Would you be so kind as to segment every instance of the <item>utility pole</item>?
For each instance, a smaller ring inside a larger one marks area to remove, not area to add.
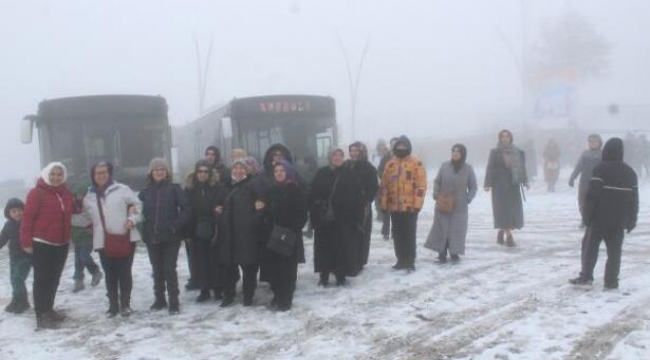
[[[347,50],[340,36],[337,33],[337,39],[345,61],[350,92],[351,110],[351,139],[352,141],[356,140],[356,113],[358,96],[358,92],[360,84],[361,75],[365,61],[369,48],[370,39],[368,37],[365,43],[358,65],[357,70],[355,75],[352,68]]]
[[[202,115],[205,109],[205,99],[207,88],[207,83],[208,75],[210,67],[213,44],[213,37],[211,37],[204,67],[202,64],[199,43],[197,36],[195,32],[194,38],[197,66],[197,77],[199,104],[199,115]]]

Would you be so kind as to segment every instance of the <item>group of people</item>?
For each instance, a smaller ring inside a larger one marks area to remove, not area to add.
[[[382,141],[381,156],[377,169],[369,160],[367,147],[359,141],[348,146],[349,160],[341,148],[330,151],[327,165],[319,169],[309,183],[295,171],[291,150],[279,143],[268,148],[261,165],[241,148],[232,151],[230,169],[223,164],[218,147],[210,146],[185,179],[185,187],[173,182],[168,162],[161,157],[150,160],[147,187],[138,194],[115,178],[112,164],[103,160],[91,168],[92,185],[75,197],[66,186],[66,167],[55,161],[44,168],[35,187],[28,194],[25,204],[14,198],[4,208],[7,220],[0,236],[0,247],[10,241],[10,260],[13,297],[6,311],[18,313],[30,308],[25,280],[34,265],[33,299],[38,328],[56,328],[66,317],[52,307],[72,238],[91,239],[93,249],[98,253],[103,274],[92,262],[87,242],[76,241],[75,291],[82,290],[84,266],[90,271],[95,286],[105,277],[109,317],[131,315],[132,268],[137,241],[145,242],[152,270],[153,294],[152,310],[167,309],[172,316],[180,312],[177,261],[181,243],[185,240],[192,287],[198,289],[197,303],[215,298],[223,308],[235,303],[237,284],[242,279],[243,306],[253,306],[258,280],[268,282],[274,297],[267,307],[278,312],[292,309],[298,264],[306,261],[302,231],[307,222],[314,232],[314,271],[319,274],[318,286],[329,287],[332,274],[338,287],[347,284],[347,278],[359,275],[368,261],[372,226],[372,204],[375,200],[384,239],[393,238],[396,261],[394,270],[415,271],[417,219],[425,200],[427,181],[425,165],[412,154],[412,145],[406,135],[391,139],[389,150]],[[604,286],[617,288],[623,231],[635,228],[638,209],[638,191],[635,172],[622,161],[623,143],[619,138],[609,139],[600,156],[601,138],[591,134],[588,149],[582,155],[570,179],[571,187],[580,175],[579,198],[580,210],[586,230],[582,245],[582,273],[571,283],[591,283],[599,244],[604,238],[609,254]],[[458,262],[465,251],[469,205],[478,192],[477,180],[473,167],[467,163],[467,147],[456,143],[451,149],[450,159],[440,166],[433,182],[434,221],[424,247],[437,252],[439,263]],[[513,133],[505,129],[498,134],[498,145],[489,153],[483,189],[490,192],[498,245],[516,246],[513,231],[524,226],[523,205],[524,188],[529,188],[525,153],[514,145]],[[82,238],[72,231],[89,230]]]

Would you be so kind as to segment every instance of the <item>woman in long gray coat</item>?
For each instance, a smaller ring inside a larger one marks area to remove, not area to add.
[[[434,181],[433,199],[438,201],[440,194],[452,195],[454,199],[453,209],[449,214],[437,208],[434,217],[434,223],[424,247],[438,252],[440,262],[444,264],[447,260],[447,252],[455,263],[460,259],[459,255],[465,255],[465,243],[468,224],[468,205],[476,195],[477,189],[477,180],[472,166],[466,163],[467,150],[463,144],[456,144],[452,147],[451,160],[442,164]]]
[[[488,160],[484,185],[485,192],[492,190],[492,203],[494,222],[494,227],[498,229],[497,242],[502,245],[515,246],[512,229],[521,229],[524,225],[524,219],[522,197],[523,190],[522,186],[529,188],[526,170],[526,161],[524,152],[513,145],[513,134],[507,130],[502,130],[499,134],[499,140],[497,148],[491,150]]]

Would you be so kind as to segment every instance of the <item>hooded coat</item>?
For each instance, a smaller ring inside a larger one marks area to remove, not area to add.
[[[407,153],[405,157],[401,158],[397,156],[393,156],[387,163],[381,178],[381,209],[386,211],[395,212],[416,212],[421,210],[423,205],[427,187],[426,171],[421,161],[415,157],[411,155],[412,147],[410,140],[405,136],[400,136],[395,144],[395,147],[400,144],[405,144],[407,149]]]
[[[485,177],[484,187],[491,189],[493,216],[495,228],[500,229],[512,228],[519,229],[524,226],[524,221],[522,195],[521,185],[528,184],[525,157],[525,153],[516,147],[512,143],[504,146],[500,144],[495,148],[490,151]],[[509,133],[511,140],[515,141],[510,131],[504,130]]]
[[[319,213],[315,208],[321,203],[328,202],[331,196],[331,204],[334,217],[334,222],[327,224],[315,229],[314,238],[314,268],[315,272],[335,273],[339,275],[350,276],[356,276],[359,270],[358,260],[361,250],[358,238],[359,232],[358,228],[364,208],[364,202],[361,185],[352,170],[347,166],[332,167],[326,166],[317,171],[312,181],[309,202],[310,211],[314,214]]]
[[[443,252],[448,248],[449,253],[455,255],[465,255],[465,243],[468,226],[468,206],[475,196],[477,192],[477,180],[473,169],[471,165],[465,163],[463,158],[462,163],[456,172],[453,161],[448,161],[442,164],[433,183],[433,195],[434,201],[441,194],[452,194],[455,198],[455,205],[453,211],[448,214],[442,213],[436,210],[434,217],[434,223],[424,246],[438,252]]]
[[[589,227],[596,227],[601,230],[624,229],[631,230],[636,226],[639,207],[637,175],[632,168],[623,161],[623,141],[619,138],[611,138],[604,146],[602,154],[602,162],[593,169],[593,173],[587,194],[584,223]]]
[[[65,245],[69,243],[71,236],[71,219],[74,211],[73,204],[73,196],[66,186],[67,170],[62,163],[54,162],[47,165],[42,171],[35,188],[31,189],[27,195],[24,213],[20,229],[21,248],[32,248],[35,241],[56,245]],[[49,180],[50,171],[56,167],[63,169],[63,183],[58,186],[52,186]]]
[[[6,204],[4,210],[4,214],[6,221],[0,233],[0,249],[9,243],[9,250],[10,258],[19,257],[30,257],[31,255],[27,253],[21,248],[19,235],[20,231],[20,222],[13,219],[10,215],[10,210],[15,208],[24,209],[25,205],[22,201],[16,198],[11,198]]]

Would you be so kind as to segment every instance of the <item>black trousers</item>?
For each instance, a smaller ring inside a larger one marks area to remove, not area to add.
[[[133,282],[132,277],[132,268],[135,250],[135,244],[132,244],[132,250],[130,255],[124,258],[111,258],[106,255],[103,249],[98,251],[101,265],[105,275],[105,283],[107,291],[107,295],[111,307],[117,306],[118,302],[122,308],[130,306],[130,302]]]
[[[197,239],[192,239],[191,246],[192,259],[191,266],[192,266],[191,277],[193,283],[203,290],[207,290],[215,288],[216,280],[214,277],[214,272],[212,267],[212,263],[217,261],[217,258],[214,258],[214,252],[210,241],[206,241]]]
[[[285,307],[291,307],[296,286],[298,261],[294,256],[286,257],[269,250],[268,249],[266,257],[270,286],[274,295],[273,300],[278,306]]]
[[[33,261],[34,275],[33,286],[34,308],[37,318],[44,313],[53,310],[54,302],[60,279],[67,257],[69,248],[69,244],[58,246],[50,245],[39,242],[33,242]]]
[[[362,230],[364,231],[359,231],[360,245],[359,258],[360,268],[362,268],[368,263],[370,247],[371,240],[372,226],[373,217],[372,208],[372,204],[367,204],[366,209],[366,215],[362,224]]]
[[[185,247],[189,276],[188,282],[193,285],[197,284],[195,279],[196,275],[196,266],[194,263],[194,247],[192,243],[188,241],[183,241],[185,245]]]
[[[599,229],[593,225],[587,228],[583,241],[582,256],[582,266],[581,277],[585,279],[593,279],[593,272],[597,261],[600,244],[604,239],[607,250],[607,259],[604,278],[605,284],[617,285],[620,269],[624,232],[624,228],[604,229]]]
[[[382,235],[386,236],[390,236],[391,234],[391,215],[389,211],[383,211],[382,214],[383,219],[382,222],[382,229],[381,231]]]
[[[154,294],[157,299],[164,299],[166,289],[170,303],[178,303],[179,289],[177,271],[177,262],[180,246],[180,242],[165,243],[147,244],[148,253],[153,272],[154,284]]]
[[[223,285],[223,292],[225,297],[234,297],[236,293],[236,285],[240,278],[239,270],[241,267],[243,282],[242,286],[243,294],[245,299],[252,299],[254,295],[257,285],[257,280],[259,269],[259,265],[255,264],[253,265],[222,265],[222,272],[224,280]]]
[[[394,212],[390,214],[393,227],[394,249],[398,262],[409,265],[413,265],[416,257],[416,230],[418,215],[416,212]]]

